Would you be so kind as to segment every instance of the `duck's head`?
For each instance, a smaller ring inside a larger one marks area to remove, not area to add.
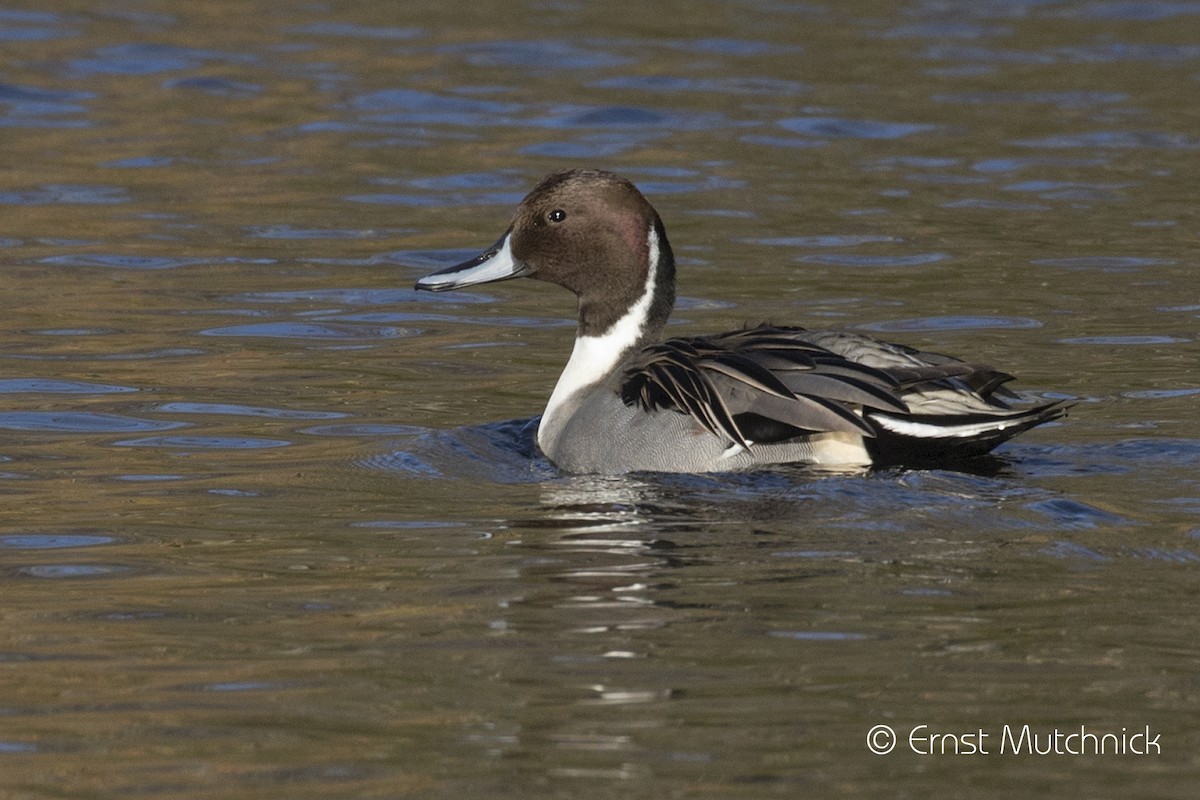
[[[601,335],[635,306],[649,299],[647,319],[662,325],[671,311],[674,292],[674,260],[658,213],[631,182],[611,172],[596,170],[571,170],[548,175],[521,201],[504,236],[479,256],[421,278],[414,287],[420,290],[443,291],[518,277],[528,277],[561,285],[579,296],[580,335]]]

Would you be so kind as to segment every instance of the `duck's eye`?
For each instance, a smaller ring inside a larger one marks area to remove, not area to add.
[[[555,209],[547,214],[547,219],[551,222],[556,223],[560,223],[566,219],[567,215],[565,211],[561,209]]]

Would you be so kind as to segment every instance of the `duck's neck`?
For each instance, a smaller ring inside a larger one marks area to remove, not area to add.
[[[606,313],[603,308],[589,309],[581,300],[580,309],[580,322],[572,354],[551,395],[539,426],[539,441],[543,440],[551,426],[564,424],[561,412],[573,396],[607,379],[631,355],[647,345],[657,341],[670,315],[674,302],[675,268],[673,254],[660,222],[656,219],[648,231],[647,246],[649,268],[640,293],[619,317],[609,309],[606,316],[616,319],[600,327],[598,321]]]

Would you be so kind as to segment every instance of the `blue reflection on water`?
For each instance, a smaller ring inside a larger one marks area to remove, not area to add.
[[[120,433],[163,430],[185,427],[188,423],[140,419],[113,414],[76,411],[2,411],[0,415],[0,429],[28,431],[75,433]]]

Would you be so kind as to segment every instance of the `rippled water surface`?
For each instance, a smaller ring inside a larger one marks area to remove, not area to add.
[[[0,281],[0,793],[9,798],[776,797],[1190,797],[1200,773],[1200,650],[1195,598],[1200,581],[1200,293],[1195,206],[1200,80],[1200,3],[1151,1],[812,3],[742,0],[647,4],[616,2],[197,3],[100,1],[8,5],[0,11]],[[853,477],[780,469],[752,475],[585,478],[561,476],[532,448],[532,425],[571,346],[573,303],[560,289],[518,282],[441,295],[414,295],[412,279],[492,243],[525,190],[545,172],[579,164],[613,168],[635,179],[663,215],[681,265],[675,332],[705,332],[762,320],[857,329],[1013,370],[1030,397],[1076,399],[1069,420],[1029,433],[969,471],[888,471]],[[1004,729],[1158,735],[1159,752],[1092,755],[1000,753]],[[898,734],[891,754],[871,754],[867,733],[882,724]],[[922,732],[962,735],[930,756]]]

